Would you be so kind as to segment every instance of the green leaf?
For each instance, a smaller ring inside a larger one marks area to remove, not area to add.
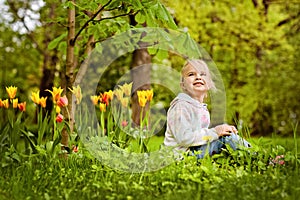
[[[135,8],[135,9],[139,10],[143,8],[143,5],[142,5],[140,0],[132,0],[132,4]]]
[[[67,36],[67,32],[65,32],[65,33],[59,36],[50,42],[48,46],[48,49],[51,50],[55,49],[60,42],[62,40]]]
[[[155,55],[157,52],[157,48],[149,47],[148,48],[148,53],[151,55]]]
[[[160,60],[162,60],[168,58],[168,51],[160,49],[159,49],[156,55],[156,57]]]
[[[145,16],[143,11],[138,12],[135,16],[135,21],[140,24],[143,24],[146,20],[146,16]]]

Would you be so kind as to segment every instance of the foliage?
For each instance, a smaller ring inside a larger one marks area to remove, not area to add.
[[[299,3],[290,4],[287,7],[284,2],[266,1],[215,1],[195,0],[186,2],[164,0],[163,2],[166,4],[181,29],[188,30],[193,38],[202,46],[204,47],[217,65],[222,75],[226,90],[227,98],[227,116],[228,122],[244,126],[249,127],[252,133],[262,135],[269,134],[273,132],[277,134],[287,134],[291,135],[293,132],[291,123],[294,124],[299,120],[299,104],[295,97],[300,91],[299,85],[296,80],[299,75],[298,64],[299,58],[297,40],[299,29],[297,25],[299,18]]]

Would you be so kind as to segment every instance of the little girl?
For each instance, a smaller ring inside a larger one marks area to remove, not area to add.
[[[183,93],[179,93],[177,97],[171,102],[167,115],[167,128],[165,134],[164,145],[174,148],[176,152],[181,152],[190,151],[194,154],[194,151],[200,151],[196,158],[203,158],[207,150],[210,156],[216,153],[220,153],[221,149],[225,147],[225,144],[229,144],[235,151],[239,145],[250,147],[249,143],[237,135],[237,130],[234,126],[226,124],[219,125],[213,128],[208,128],[210,123],[210,115],[204,100],[207,95],[208,90],[215,88],[215,86],[213,82],[208,68],[206,64],[203,60],[196,59],[192,60],[188,60],[181,72],[181,76],[182,76],[180,85]]]

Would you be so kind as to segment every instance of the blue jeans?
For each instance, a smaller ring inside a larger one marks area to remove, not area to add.
[[[226,148],[226,144],[230,145],[230,147],[234,150],[236,150],[240,147],[238,146],[251,147],[251,144],[236,134],[233,134],[229,136],[225,136],[221,137],[217,140],[213,141],[208,144],[203,145],[199,146],[194,146],[189,148],[191,152],[192,155],[196,155],[197,159],[199,159],[203,158],[206,152],[208,151],[209,155],[219,154],[222,150],[222,149]],[[199,153],[194,153],[197,151],[199,151]]]

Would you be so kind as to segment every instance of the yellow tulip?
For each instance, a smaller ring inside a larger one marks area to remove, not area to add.
[[[129,99],[129,97],[125,97],[120,100],[120,101],[123,107],[126,107],[124,108],[128,107]]]
[[[147,102],[147,96],[145,95],[147,95],[145,90],[140,90],[142,91],[137,91],[138,98],[138,102],[141,107],[145,107],[145,106]]]
[[[138,98],[146,98],[146,95],[145,90],[140,90],[136,92],[138,93],[137,94]]]
[[[94,95],[90,97],[92,101],[93,105],[98,105],[99,97],[100,96]]]
[[[114,92],[114,94],[117,98],[120,102],[123,97],[123,93],[124,93],[122,89],[116,89]]]
[[[114,94],[112,90],[108,90],[110,91],[104,92],[104,95],[107,95],[108,99],[108,100],[112,100],[113,98],[113,94]]]
[[[35,104],[39,104],[40,102],[39,91],[37,92],[32,92],[31,98],[32,100]]]
[[[18,98],[16,98],[12,100],[13,108],[17,108],[18,106]]]
[[[13,86],[9,86],[11,87],[6,87],[6,90],[10,99],[14,99],[16,95],[17,89],[17,87]]]
[[[56,110],[56,113],[59,114],[61,110],[62,109],[58,106],[55,106]]]
[[[128,84],[127,83],[123,84],[125,85],[119,86],[126,96],[130,96],[131,95],[132,85],[133,83],[132,82]]]
[[[104,103],[100,103],[100,107],[99,105],[100,109],[101,112],[106,112],[106,104]]]
[[[149,103],[152,99],[153,97],[153,89],[149,90],[146,90],[147,101],[148,99]]]
[[[76,104],[80,104],[80,103],[82,99],[82,94],[80,86],[78,85],[79,86],[75,86],[71,87],[74,89],[70,89],[69,87],[69,90],[75,95],[76,99]]]
[[[141,107],[145,107],[146,103],[147,103],[147,99],[145,98],[139,98],[138,100],[139,104]]]
[[[9,108],[9,103],[8,99],[6,99],[2,101],[4,109],[5,108]]]
[[[52,94],[54,104],[55,103],[60,99],[58,98],[60,98],[63,91],[63,89],[61,87],[57,88],[58,87],[53,87],[51,92],[51,90],[45,90],[48,91]]]

